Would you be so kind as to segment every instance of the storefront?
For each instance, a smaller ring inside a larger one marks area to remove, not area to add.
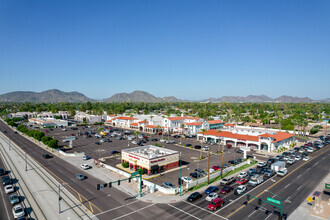
[[[151,145],[146,145],[148,146],[144,146],[122,150],[122,162],[129,162],[129,168],[133,171],[137,171],[138,169],[142,169],[149,175],[159,173],[179,166],[179,152]]]

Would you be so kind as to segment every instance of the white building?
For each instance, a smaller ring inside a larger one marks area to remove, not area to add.
[[[68,121],[66,120],[57,119],[49,118],[31,118],[27,120],[30,122],[28,123],[38,125],[44,127],[67,127],[68,125]]]
[[[80,122],[78,123],[82,123],[84,120],[85,119],[87,123],[97,123],[102,121],[102,117],[97,115],[91,115],[84,112],[77,112],[74,117],[74,120]]]
[[[185,132],[183,131],[186,130],[181,128],[182,123],[186,128],[186,123],[203,122],[204,120],[200,118],[196,117],[186,117],[180,116],[178,117],[168,117],[163,119],[163,126],[165,129],[165,131],[174,132]]]

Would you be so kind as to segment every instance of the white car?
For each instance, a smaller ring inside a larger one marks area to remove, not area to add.
[[[212,173],[216,171],[212,168],[210,168],[209,171],[209,173]]]
[[[304,159],[302,160],[306,161],[310,160],[310,157],[306,156],[302,158]]]
[[[242,194],[243,193],[247,190],[246,186],[242,185],[241,185],[239,186],[238,186],[236,190],[238,194]]]
[[[130,142],[133,144],[137,144],[137,142],[135,141]]]
[[[302,147],[299,151],[299,153],[304,153],[305,151]]]
[[[209,150],[209,146],[203,146],[203,150],[202,148],[203,151],[208,151]]]
[[[307,152],[314,152],[314,149],[311,147],[307,149]]]
[[[17,205],[12,208],[12,211],[14,218],[19,218],[25,216],[25,212],[23,208],[20,204]]]
[[[238,178],[243,178],[247,177],[248,174],[245,172],[241,172],[238,176]]]
[[[287,164],[292,164],[290,165],[294,164],[295,160],[293,159],[289,159],[288,161],[287,159]]]
[[[181,178],[183,179],[182,180],[187,183],[193,182],[192,181],[192,179],[190,177],[186,176],[185,176]]]
[[[8,185],[6,186],[5,187],[5,192],[8,194],[14,192],[14,186],[12,185]]]
[[[83,160],[89,160],[91,158],[87,155],[84,155],[83,158]]]
[[[280,169],[278,172],[277,170],[277,175],[280,176],[285,176],[288,172],[286,168],[284,168]]]
[[[290,157],[289,156],[285,156],[283,159],[283,160],[287,160],[286,161],[290,159]]]
[[[82,163],[81,168],[85,170],[88,169],[89,169],[89,165],[85,164],[83,164]]]
[[[161,142],[163,143],[167,141],[164,139],[160,139],[160,143]]]
[[[207,201],[211,201],[219,197],[219,195],[217,193],[213,192],[214,193],[210,193],[206,198]]]
[[[267,165],[267,163],[265,162],[259,162],[257,165],[257,167],[263,167]]]
[[[300,159],[301,161],[301,156],[297,155],[295,158],[295,160],[299,161]]]

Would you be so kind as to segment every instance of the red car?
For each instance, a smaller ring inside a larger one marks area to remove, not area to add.
[[[226,146],[227,148],[231,148],[233,146],[231,144],[227,144]]]
[[[162,135],[162,132],[158,132],[157,135]]]
[[[222,194],[226,194],[233,190],[233,187],[232,187],[228,185],[227,185],[223,187],[220,192]]]
[[[215,199],[210,202],[212,203],[209,203],[208,208],[209,209],[213,211],[214,211],[218,208],[223,206],[224,203],[222,199],[218,197],[218,198]]]
[[[244,184],[248,182],[248,179],[244,178],[240,178],[235,182],[240,185]]]
[[[221,169],[220,168],[220,166],[213,166],[212,169],[217,170]]]

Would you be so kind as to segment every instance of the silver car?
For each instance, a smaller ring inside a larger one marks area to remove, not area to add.
[[[85,178],[86,177],[82,174],[77,174],[75,175],[78,180],[84,180]]]

